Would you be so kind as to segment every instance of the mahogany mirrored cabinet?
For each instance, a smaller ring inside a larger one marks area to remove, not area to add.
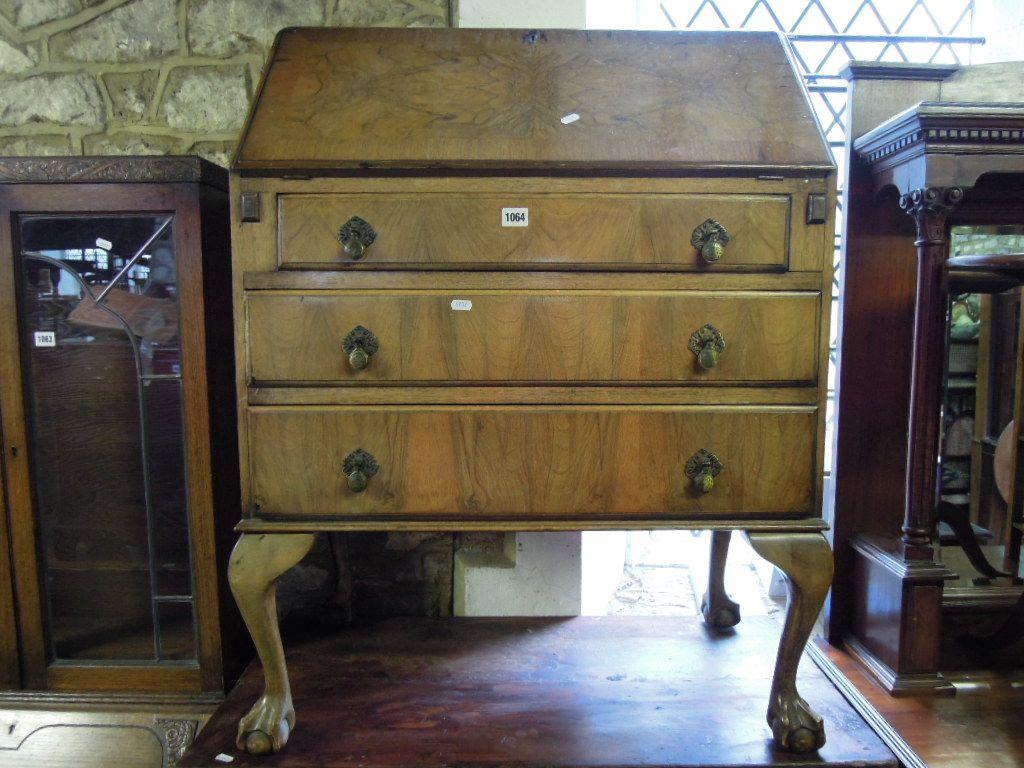
[[[288,29],[279,34],[233,164],[231,187],[243,518],[229,578],[262,660],[267,689],[237,727],[237,747],[259,755],[283,749],[296,722],[273,601],[276,578],[302,558],[318,531],[405,530],[487,531],[676,528],[716,529],[716,563],[724,563],[727,531],[745,530],[756,550],[790,575],[791,600],[767,707],[771,732],[782,748],[804,753],[824,745],[824,724],[796,690],[796,667],[831,580],[833,562],[820,509],[835,192],[834,165],[783,41],[776,34],[454,30]],[[717,583],[709,592],[705,614],[712,625],[735,624],[736,609]]]
[[[237,674],[247,648],[223,577],[230,529],[239,514],[230,326],[230,276],[226,173],[199,158],[0,158],[0,333],[3,339],[0,381],[6,514],[0,524],[0,535],[13,557],[0,575],[1,635],[0,683],[5,689],[72,693],[157,694],[218,698]]]
[[[1021,532],[1024,521],[1024,458],[1015,429],[1024,408],[1020,324],[1020,294],[1024,220],[1024,63],[963,66],[854,63],[849,67],[849,136],[844,225],[837,395],[837,428],[831,518],[837,567],[828,623],[831,642],[845,645],[892,695],[952,695],[954,688],[941,671],[991,666],[997,646],[1024,637],[1024,600],[1019,576]]]

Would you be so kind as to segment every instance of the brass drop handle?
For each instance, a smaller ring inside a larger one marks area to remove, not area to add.
[[[371,358],[379,350],[379,344],[373,333],[368,329],[360,325],[349,331],[344,338],[342,345],[344,352],[348,355],[349,363],[354,370],[361,370],[367,367]]]
[[[712,324],[705,324],[691,335],[689,345],[690,350],[696,355],[698,365],[705,370],[709,370],[717,365],[720,356],[725,350],[726,345],[723,335]]]
[[[709,264],[717,262],[723,257],[725,246],[730,242],[730,235],[724,226],[716,220],[709,218],[693,230],[691,237],[691,243],[699,252],[702,259]]]
[[[369,479],[378,473],[379,465],[373,455],[360,448],[345,456],[342,467],[346,476],[349,490],[355,493],[361,493],[367,488]]]
[[[693,480],[695,488],[701,493],[710,493],[714,487],[715,478],[725,467],[714,453],[702,448],[687,460],[684,471],[687,477]]]
[[[345,253],[354,261],[363,257],[365,250],[373,244],[378,234],[369,223],[360,217],[354,216],[343,224],[338,233],[338,239],[342,245]]]

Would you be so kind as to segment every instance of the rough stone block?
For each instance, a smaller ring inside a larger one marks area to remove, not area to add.
[[[66,18],[81,10],[82,6],[79,0],[0,0],[0,12],[21,29],[27,29],[54,20]]]
[[[41,134],[37,135],[0,137],[0,155],[5,156],[64,156],[72,154],[70,139],[68,135],[54,134]]]
[[[28,46],[20,47],[0,38],[0,73],[13,74],[24,72],[35,66],[39,59],[39,50],[34,46]]]
[[[176,137],[170,136],[139,134],[127,132],[117,132],[110,134],[94,134],[83,137],[83,149],[85,155],[159,155],[180,153],[182,149],[182,141]]]
[[[32,76],[19,80],[0,80],[0,126],[17,126],[33,123],[49,123],[72,126],[101,126],[105,124],[104,104],[98,87],[94,79],[86,74],[57,74]]]
[[[389,548],[388,544],[391,534],[383,533],[348,534],[348,552],[352,583],[352,614],[358,619],[400,615],[419,615],[442,616],[451,615],[452,584],[452,538],[450,534],[431,535],[410,550],[397,550]]]
[[[179,34],[176,4],[167,0],[135,0],[70,30],[55,34],[49,42],[51,58],[57,61],[114,62],[135,62],[161,58],[177,51],[179,46]]]
[[[283,618],[287,616],[309,618],[321,615],[324,607],[334,592],[337,584],[337,571],[327,536],[316,536],[312,549],[301,562],[284,573],[278,581],[277,594],[278,617]]]
[[[402,531],[397,531],[388,533],[385,549],[393,551],[412,551],[424,544],[441,540],[447,541],[451,541],[451,535],[443,533],[426,533]]]
[[[116,120],[128,122],[137,122],[145,116],[153,98],[159,74],[158,70],[139,71],[119,73],[106,73],[101,76],[112,105],[112,117]]]
[[[231,158],[234,151],[235,142],[227,141],[202,141],[194,143],[188,150],[188,154],[197,155],[209,161],[226,168],[229,167]]]
[[[304,2],[284,2],[276,0],[190,0],[188,10],[188,40],[192,54],[221,58],[248,52],[265,54],[280,29],[291,26],[319,26],[325,22],[323,0]]]
[[[342,26],[427,27],[443,27],[448,25],[448,10],[449,4],[447,0],[333,0],[335,5],[331,20],[333,24]]]
[[[160,114],[169,126],[178,130],[199,132],[234,131],[240,129],[247,113],[249,100],[249,77],[245,67],[207,66],[203,67],[178,67],[171,71],[165,87]]]

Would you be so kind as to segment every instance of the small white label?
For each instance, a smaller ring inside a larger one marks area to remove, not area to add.
[[[501,215],[501,225],[504,227],[527,227],[529,223],[529,215],[528,208],[524,207],[511,207],[507,208],[502,208]]]
[[[102,238],[97,238],[95,242],[97,247],[101,249],[109,251],[112,250],[112,242]]]
[[[453,299],[451,302],[451,309],[457,311],[468,311],[472,309],[472,301],[467,299]]]
[[[221,753],[215,756],[215,761],[223,763],[230,763],[234,761],[234,757],[225,753]]]
[[[37,347],[55,347],[56,343],[55,332],[34,332],[34,345]]]
[[[563,116],[560,120],[561,123],[567,125],[575,122],[580,119],[580,115],[574,112]]]

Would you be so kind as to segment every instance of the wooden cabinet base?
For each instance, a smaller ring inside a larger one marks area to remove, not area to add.
[[[905,561],[898,555],[896,542],[858,535],[850,540],[853,580],[847,588],[853,593],[854,609],[850,618],[850,630],[843,640],[844,647],[876,680],[884,689],[894,696],[925,695],[953,695],[953,686],[938,672],[942,585],[951,574],[945,566],[928,561]]]
[[[311,549],[314,534],[242,533],[230,560],[229,581],[260,657],[264,674],[263,694],[239,722],[235,742],[237,748],[255,756],[280,752],[287,742],[295,725],[295,713],[276,614],[276,580]],[[826,742],[823,721],[799,694],[796,685],[798,664],[831,582],[833,567],[831,550],[822,534],[795,532],[748,532],[747,537],[755,551],[788,575],[789,596],[786,620],[779,646],[766,716],[778,747],[791,752],[806,753],[821,749]],[[714,536],[716,555],[712,568],[719,576],[724,569],[728,533],[719,531]],[[724,597],[719,577],[708,589]],[[717,612],[711,612],[710,626],[720,628],[728,625],[716,620]],[[738,622],[738,607],[734,614]]]

